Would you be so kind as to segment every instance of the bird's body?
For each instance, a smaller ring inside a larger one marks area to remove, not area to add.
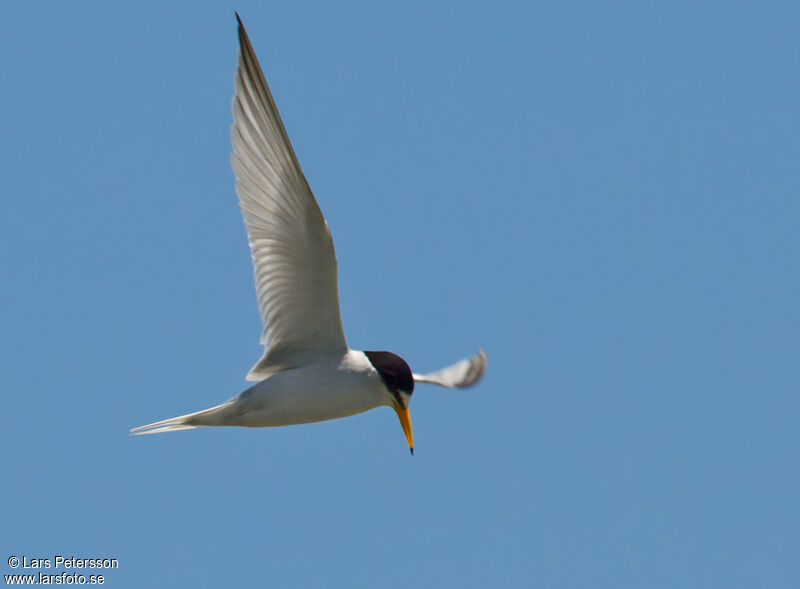
[[[307,423],[350,416],[381,406],[391,404],[380,376],[362,351],[348,350],[344,355],[323,359],[313,364],[287,370],[276,374],[254,385],[235,398],[235,405],[245,410],[245,415],[240,425],[259,427]]]
[[[279,372],[266,379],[255,384],[227,402],[203,411],[152,424],[157,427],[186,426],[223,426],[266,427],[308,423],[350,416],[390,403],[380,376],[363,352],[350,350],[344,354],[321,358],[316,362]]]
[[[391,353],[350,350],[346,342],[339,312],[336,258],[328,226],[302,172],[253,49],[239,19],[240,54],[235,80],[232,166],[236,177],[236,187],[252,254],[258,302],[263,324],[264,354],[247,375],[247,379],[260,381],[239,395],[216,407],[134,428],[131,433],[147,434],[209,426],[261,427],[308,423],[349,416],[385,405],[395,408],[413,453],[413,445],[408,407],[415,381],[461,388],[476,383],[483,373],[487,359],[483,352],[429,375],[414,374],[403,359]]]

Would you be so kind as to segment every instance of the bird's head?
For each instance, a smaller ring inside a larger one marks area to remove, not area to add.
[[[392,353],[383,351],[364,351],[367,357],[380,376],[388,392],[390,405],[394,408],[399,418],[412,455],[413,455],[413,437],[408,406],[414,389],[414,380],[410,367],[402,358]]]

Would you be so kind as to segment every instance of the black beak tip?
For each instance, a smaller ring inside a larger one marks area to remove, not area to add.
[[[410,452],[413,457],[414,454],[414,448],[412,447],[410,447]]]

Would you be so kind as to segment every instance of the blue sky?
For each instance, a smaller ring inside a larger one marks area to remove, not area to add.
[[[800,354],[800,139],[798,65],[800,12],[795,3],[695,2],[304,3],[304,2],[3,3],[0,9],[0,151],[0,334],[2,409],[2,573],[8,556],[116,556],[121,568],[107,573],[108,586],[441,587],[798,587],[800,511],[798,358]],[[332,229],[339,260],[342,317],[352,348],[394,350],[419,371],[432,370],[485,347],[490,367],[480,386],[463,392],[419,386],[411,405],[417,454],[410,458],[397,417],[387,408],[328,423],[273,429],[211,429],[132,439],[128,428],[219,403],[245,388],[244,375],[259,356],[260,330],[247,245],[229,166],[231,103],[237,49],[234,10],[244,19],[307,177]]]

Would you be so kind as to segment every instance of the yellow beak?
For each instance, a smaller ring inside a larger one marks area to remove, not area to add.
[[[411,453],[413,456],[413,434],[410,419],[409,409],[406,407],[402,407],[398,405],[394,405],[394,408],[397,414],[403,429]]]

